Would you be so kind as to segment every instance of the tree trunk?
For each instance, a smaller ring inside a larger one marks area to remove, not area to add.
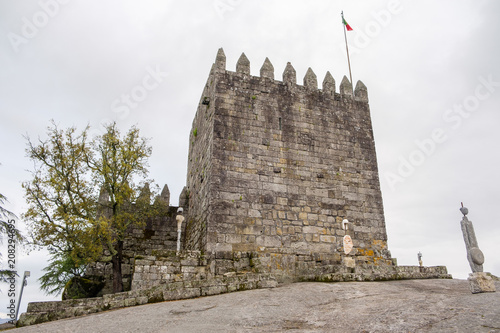
[[[116,251],[117,251],[116,255],[112,255],[113,282],[113,293],[123,292],[122,268],[122,259],[123,245],[123,241],[118,240],[120,241],[117,241]]]

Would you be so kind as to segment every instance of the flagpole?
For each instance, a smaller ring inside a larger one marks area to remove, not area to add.
[[[351,86],[353,90],[353,97],[354,95],[354,85],[353,85],[351,69],[350,62],[348,46],[346,34],[346,24],[344,24],[345,21],[343,15],[343,10],[341,13],[342,19],[342,23],[344,30],[344,34],[345,38],[346,48],[348,63]]]

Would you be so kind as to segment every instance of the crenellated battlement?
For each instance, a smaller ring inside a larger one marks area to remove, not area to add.
[[[335,80],[328,70],[322,84],[322,89],[318,89],[318,82],[317,77],[311,67],[309,67],[303,79],[303,87],[310,91],[318,90],[333,97],[336,92]],[[360,102],[364,102],[368,103],[368,95],[366,87],[362,81],[358,81],[354,90],[354,96],[351,82],[344,76],[339,87],[339,93],[342,98],[353,99]],[[282,83],[291,89],[297,86],[297,82],[296,71],[290,62],[288,62],[282,75]],[[236,71],[231,73],[237,73],[249,78],[251,76],[250,72],[250,61],[243,52],[236,63]],[[260,78],[265,79],[275,80],[274,67],[267,56],[264,62],[260,69]],[[226,68],[226,57],[222,48],[219,48],[213,68],[220,73],[229,72]]]

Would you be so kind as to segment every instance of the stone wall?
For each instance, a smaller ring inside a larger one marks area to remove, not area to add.
[[[212,191],[213,183],[219,181],[213,178],[213,160],[212,153],[214,130],[215,88],[213,80],[215,72],[218,70],[214,65],[212,68],[200,100],[198,110],[193,121],[192,128],[190,133],[189,152],[187,176],[187,183],[192,185],[187,187],[186,192],[188,199],[190,214],[186,221],[186,240],[185,249],[192,250],[205,251],[207,242],[207,222],[211,214],[210,208],[214,199],[211,195]],[[219,59],[219,53],[218,58],[221,63],[224,59]]]
[[[285,256],[275,253],[247,252],[219,252],[215,255],[204,255],[199,251],[186,251],[173,256],[162,255],[158,256],[136,257],[131,290],[145,289],[167,283],[186,281],[208,280],[219,277],[225,277],[249,274],[266,274],[273,270],[273,278],[280,283],[307,281],[363,281],[403,279],[451,278],[444,266],[427,267],[378,265],[359,262],[355,265],[341,261],[338,255],[331,255],[319,254],[308,256]]]
[[[26,313],[21,314],[17,326],[26,326],[61,319],[143,304],[207,296],[237,291],[261,288],[272,288],[277,286],[277,278],[274,274],[249,272],[227,272],[221,275],[213,275],[213,269],[216,261],[207,262],[206,267],[202,254],[198,253],[187,253],[180,256],[180,262],[187,260],[181,267],[205,268],[196,274],[179,277],[168,277],[169,281],[160,279],[142,271],[140,276],[133,277],[147,282],[141,285],[146,288],[114,294],[105,295],[101,297],[73,300],[29,303]],[[358,266],[349,273],[341,272],[325,274],[314,274],[312,270],[307,270],[307,275],[298,277],[298,281],[318,281],[327,282],[350,281],[376,281],[406,279],[451,278],[444,266],[428,267],[406,266],[364,267]],[[170,263],[158,262],[157,258],[145,258],[143,262],[138,261],[138,267],[170,266]],[[238,258],[229,259],[219,258],[219,262],[228,265],[233,262],[232,270],[238,270]],[[235,256],[241,259],[248,258],[249,267],[251,267],[252,257],[240,254]],[[147,287],[148,282],[153,287]],[[243,267],[247,261],[243,260]],[[326,267],[323,265],[315,267]]]
[[[258,253],[232,252],[218,252],[216,256],[208,255],[204,255],[199,251],[184,251],[176,254],[165,252],[156,256],[136,257],[134,266],[133,279],[131,290],[143,289],[166,283],[183,281],[206,280],[223,276],[232,276],[244,274],[264,272],[261,265],[266,263],[266,260],[260,260]]]
[[[175,218],[177,214],[177,207],[170,206],[165,216],[161,216],[149,219],[142,228],[135,227],[128,230],[124,243],[122,270],[124,290],[131,290],[132,278],[134,270],[135,258],[155,255],[159,252],[166,252],[171,251],[175,257],[177,238],[177,224]],[[90,265],[86,272],[86,276],[104,277],[105,282],[105,286],[100,294],[107,294],[112,293],[112,282],[113,278],[111,258],[110,253],[105,252],[101,260]],[[182,234],[185,234],[185,224],[184,222]],[[183,237],[181,237],[181,247],[184,242]],[[186,209],[183,214],[188,214]]]
[[[359,81],[353,94],[351,83],[344,77],[337,93],[334,80],[328,72],[319,91],[316,76],[310,68],[302,85],[297,85],[295,71],[289,63],[283,74],[283,81],[274,81],[274,71],[268,58],[262,67],[260,77],[250,75],[250,64],[244,53],[237,64],[236,72],[227,71],[224,52],[220,49],[201,98],[191,133],[187,185],[190,195],[189,207],[190,211],[187,248],[200,250],[207,253],[228,252],[254,252],[273,253],[277,259],[277,271],[294,267],[300,256],[332,256],[328,260],[342,265],[344,261],[342,220],[347,218],[350,222],[348,234],[353,238],[355,262],[379,265],[392,265],[387,243],[382,199],[379,184],[377,165],[366,87]]]
[[[106,295],[101,297],[72,300],[45,302],[32,302],[28,304],[27,313],[22,313],[16,326],[26,326],[51,321],[126,307],[144,304],[214,295],[242,290],[262,288],[271,288],[276,286],[276,282],[271,275],[257,274],[246,274],[238,276],[218,277],[207,280],[195,280],[172,282],[162,284],[151,288]]]
[[[207,259],[198,251],[193,252],[189,251],[172,256],[165,253],[168,256],[156,256],[136,257],[135,260],[133,279],[131,290],[146,289],[158,285],[171,282],[202,280],[213,277],[207,269]]]

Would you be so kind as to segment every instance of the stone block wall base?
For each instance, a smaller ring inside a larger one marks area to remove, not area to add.
[[[316,275],[303,276],[299,278],[299,281],[341,282],[358,281],[383,281],[396,280],[419,279],[452,279],[452,275],[448,274],[445,266],[437,266],[425,267],[413,266],[373,267],[361,267],[361,266],[354,269],[352,273],[336,273]]]
[[[493,279],[484,272],[478,272],[474,273],[470,273],[468,278],[470,289],[472,294],[487,292],[495,292],[496,290]]]
[[[135,290],[113,294],[108,294],[101,297],[60,301],[38,302],[28,303],[27,313],[22,313],[17,324],[18,327],[26,326],[60,319],[74,317],[114,309],[144,304],[214,295],[245,290],[277,287],[279,283],[283,283],[299,281],[319,281],[326,282],[349,281],[379,281],[405,279],[420,279],[451,278],[445,266],[422,267],[414,266],[388,266],[358,265],[354,268],[347,268],[343,271],[331,265],[332,272],[325,274],[329,266],[324,266],[325,270],[321,272],[312,271],[308,274],[291,275],[287,274],[255,273],[250,272],[242,273],[229,272],[222,275],[194,275],[180,281],[164,281],[148,288]],[[144,267],[152,264],[148,262],[150,259],[144,259]]]

